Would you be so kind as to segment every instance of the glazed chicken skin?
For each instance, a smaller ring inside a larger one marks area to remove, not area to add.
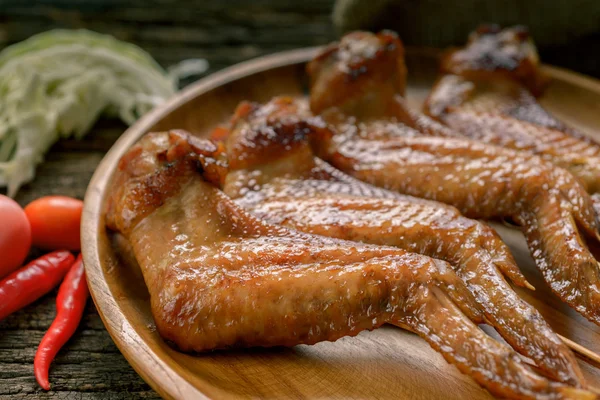
[[[231,132],[226,140],[229,165],[229,173],[225,181],[224,192],[238,204],[262,220],[308,233],[381,245],[389,245],[447,261],[463,281],[483,311],[485,319],[518,351],[534,360],[550,377],[574,385],[582,385],[583,379],[573,355],[554,333],[538,312],[516,294],[504,279],[503,273],[519,285],[527,284],[516,265],[510,252],[493,229],[482,223],[465,218],[454,208],[443,204],[401,195],[366,184],[340,172],[314,156],[307,139],[323,126],[317,119],[301,117],[304,103],[288,98],[276,98],[264,106],[243,102],[238,108],[232,121]]]
[[[312,112],[323,117],[332,129],[322,130],[319,140],[314,141],[317,155],[343,171],[361,180],[393,191],[438,201],[455,206],[466,216],[472,218],[510,218],[522,227],[533,258],[549,286],[560,298],[596,324],[600,324],[600,297],[599,266],[593,254],[598,248],[598,225],[591,199],[577,179],[565,170],[531,155],[466,139],[430,136],[430,132],[422,132],[402,123],[406,114],[400,92],[390,91],[390,87],[401,88],[403,83],[392,85],[389,81],[401,77],[388,66],[398,64],[397,59],[402,57],[401,44],[395,35],[388,33],[372,34],[358,31],[344,37],[340,43],[329,48],[311,62],[308,67],[312,89],[310,103]],[[328,93],[324,100],[319,93]]]
[[[149,134],[125,155],[114,178],[107,214],[107,226],[123,234],[130,242],[150,293],[152,310],[159,333],[185,351],[200,351],[235,346],[285,346],[331,340],[389,323],[406,327],[422,336],[449,361],[498,396],[526,399],[596,398],[592,393],[549,380],[530,370],[510,348],[492,339],[472,323],[459,307],[477,321],[479,313],[469,293],[447,263],[392,247],[368,245],[300,233],[265,223],[247,213],[215,187],[222,177],[223,163],[215,154],[217,148],[209,142],[197,140],[181,132]]]
[[[435,85],[424,106],[425,113],[442,122],[459,133],[472,139],[535,154],[564,168],[579,178],[590,193],[600,192],[600,143],[561,122],[540,106],[535,96],[542,92],[544,80],[539,68],[539,61],[536,49],[526,29],[522,27],[515,27],[502,30],[495,26],[483,26],[471,35],[465,48],[451,51],[442,59],[441,70],[443,75]]]

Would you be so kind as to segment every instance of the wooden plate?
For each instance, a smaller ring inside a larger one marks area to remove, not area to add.
[[[303,95],[305,91],[304,65],[317,49],[305,49],[272,55],[237,65],[202,80],[182,92],[166,104],[143,117],[122,136],[105,157],[93,177],[86,193],[82,232],[83,252],[92,296],[107,329],[124,355],[139,374],[164,397],[178,399],[259,397],[264,398],[308,398],[485,399],[492,397],[470,378],[460,373],[416,335],[388,326],[350,338],[308,346],[303,345],[292,348],[256,349],[241,351],[220,351],[196,355],[183,354],[169,347],[157,334],[150,311],[148,294],[137,265],[122,251],[117,251],[122,242],[106,232],[103,211],[109,181],[119,159],[130,146],[147,132],[175,128],[186,129],[202,136],[227,119],[241,100],[266,101],[276,95]],[[533,265],[520,232],[503,226],[496,226],[513,251],[526,276],[539,289],[535,292],[521,291],[523,297],[537,307],[557,331],[596,352],[600,352],[600,329],[581,317],[550,294]],[[541,102],[559,117],[583,130],[600,138],[600,133],[592,130],[600,126],[600,83],[564,70],[545,67],[553,81]],[[419,107],[435,77],[437,64],[434,52],[423,50],[408,51],[409,82],[408,96],[412,106]],[[585,362],[581,362],[585,374],[592,384],[600,387],[600,372]]]

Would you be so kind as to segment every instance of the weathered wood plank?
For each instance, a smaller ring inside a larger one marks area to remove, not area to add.
[[[80,327],[72,340],[68,343],[52,365],[51,373],[52,391],[48,393],[43,392],[36,384],[33,375],[33,360],[38,344],[51,323],[55,313],[55,292],[12,315],[0,323],[0,399],[17,398],[53,398],[57,399],[70,398],[100,399],[109,398],[157,398],[158,396],[146,385],[126,362],[106,331],[90,299]]]

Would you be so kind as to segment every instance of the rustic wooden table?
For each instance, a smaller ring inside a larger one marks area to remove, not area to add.
[[[182,0],[33,0],[25,2],[18,0],[0,0],[0,47],[25,39],[35,33],[58,27],[71,28],[86,28],[113,34],[119,38],[136,43],[146,49],[163,65],[168,66],[186,58],[206,58],[210,63],[209,73],[250,58],[287,49],[327,43],[336,36],[330,21],[332,0],[297,1],[293,0],[231,0],[227,2]],[[113,343],[90,300],[80,328],[54,362],[50,374],[53,390],[47,393],[38,388],[33,376],[33,357],[40,340],[55,315],[54,292],[0,323],[0,399],[41,398],[116,399],[155,398],[159,397],[132,369]],[[86,138],[80,141],[66,140],[54,146],[38,170],[35,181],[21,189],[16,199],[23,205],[42,195],[60,194],[83,198],[89,180],[104,154],[126,128],[119,121],[100,121]],[[592,59],[588,57],[583,71],[600,77],[599,57]],[[563,60],[565,66],[573,67],[577,53]],[[546,56],[554,62],[562,51],[553,49]]]

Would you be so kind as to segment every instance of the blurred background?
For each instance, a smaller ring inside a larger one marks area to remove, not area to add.
[[[151,53],[154,58],[165,67],[186,58],[206,58],[209,62],[211,72],[250,58],[287,49],[323,44],[333,39],[335,35],[331,20],[332,0],[299,1],[295,0],[230,0],[223,1],[167,0],[0,0],[0,47],[23,40],[36,33],[54,28],[85,28],[104,33],[109,33],[120,39],[135,43]]]
[[[86,28],[113,35],[120,39],[133,42],[147,50],[165,67],[186,58],[207,58],[211,72],[246,59],[286,49],[323,44],[334,39],[343,30],[363,28],[370,29],[390,28],[398,31],[406,45],[443,47],[452,44],[463,43],[468,33],[481,23],[498,23],[503,25],[524,24],[530,27],[538,44],[543,62],[565,67],[600,78],[600,0],[466,0],[454,1],[426,0],[338,0],[334,10],[334,0],[236,0],[214,1],[192,0],[0,0],[0,47],[26,39],[33,34],[55,28]]]

